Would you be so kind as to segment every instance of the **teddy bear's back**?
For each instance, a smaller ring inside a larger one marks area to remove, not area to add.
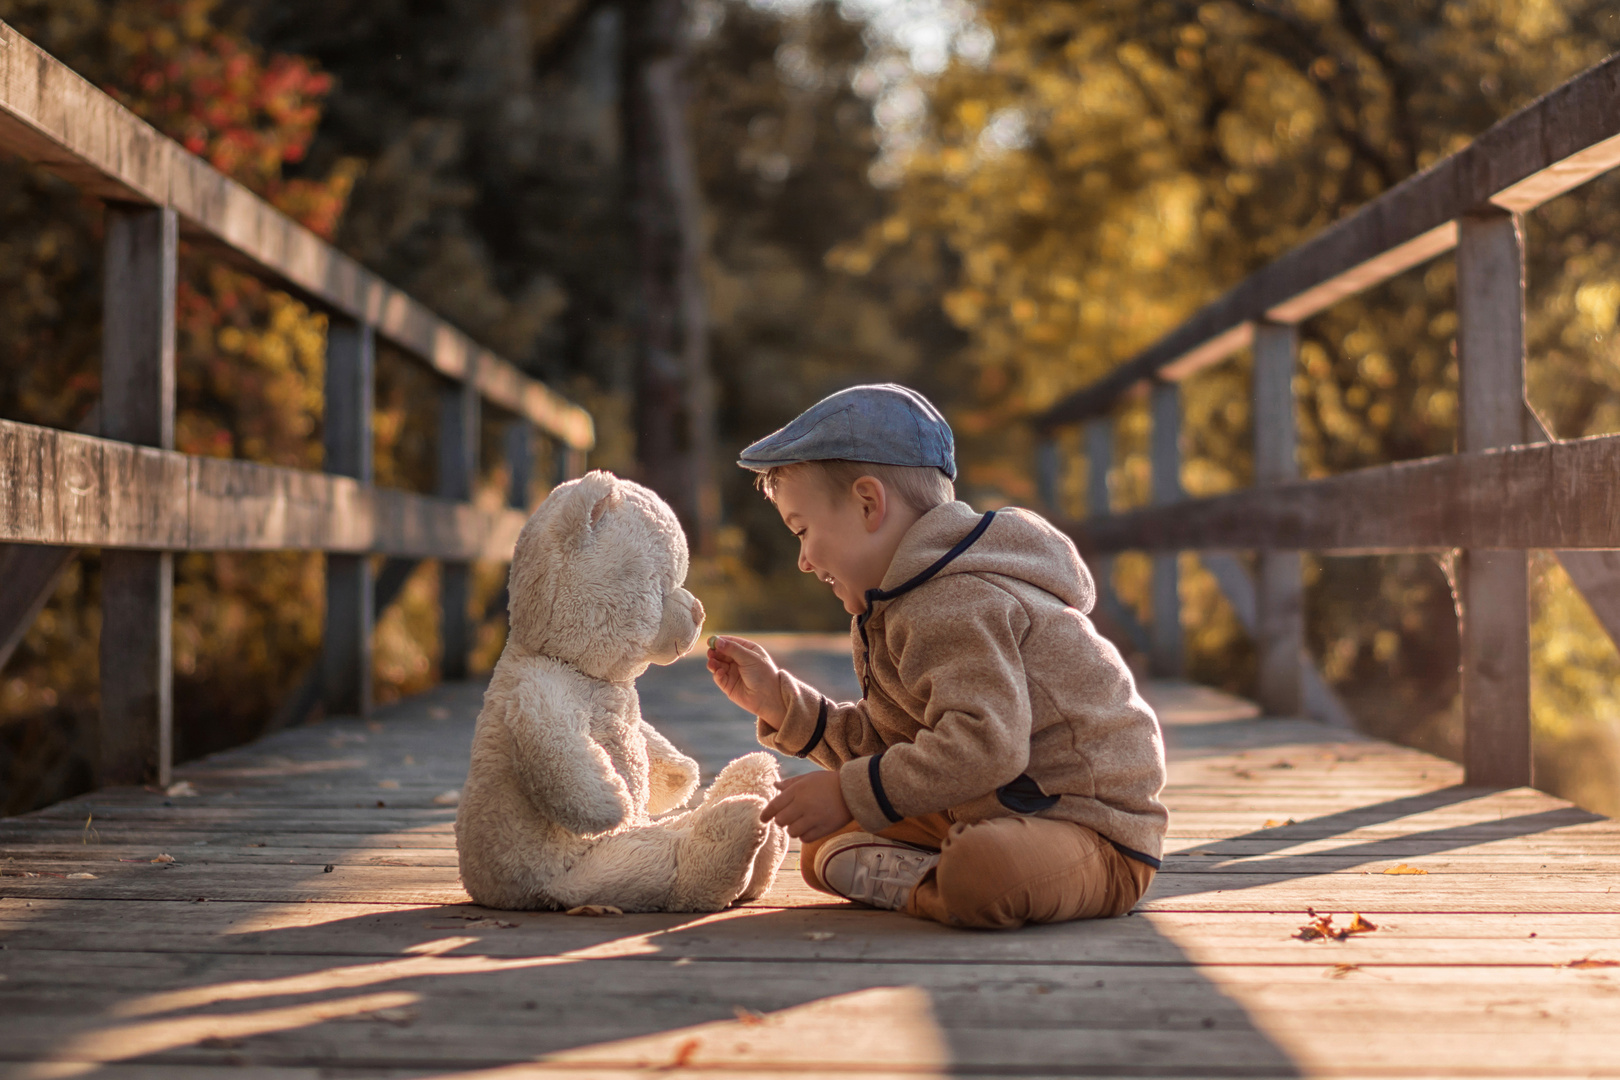
[[[559,822],[547,810],[594,788],[570,773],[571,761],[561,756],[548,757],[541,749],[550,737],[574,741],[588,736],[607,756],[627,792],[629,809],[614,831],[646,823],[649,767],[634,686],[595,680],[550,657],[516,656],[509,649],[495,668],[474,733],[471,766],[457,816],[456,830],[464,883],[475,896],[488,893],[496,881],[507,890],[515,880],[525,881],[528,889],[543,892],[545,880],[568,869],[589,843]]]

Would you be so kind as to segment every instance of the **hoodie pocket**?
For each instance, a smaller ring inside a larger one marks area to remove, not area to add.
[[[996,789],[997,800],[1006,808],[1018,814],[1035,814],[1050,808],[1059,802],[1060,796],[1045,794],[1036,782],[1027,773],[1020,775],[1012,781]]]

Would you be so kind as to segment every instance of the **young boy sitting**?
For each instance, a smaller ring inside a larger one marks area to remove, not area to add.
[[[824,399],[782,429],[748,447],[740,457],[800,542],[799,568],[826,581],[851,615],[854,664],[865,694],[859,702],[835,703],[777,666],[761,645],[739,637],[712,638],[707,667],[730,700],[758,716],[758,739],[769,748],[811,759],[829,771],[786,779],[764,813],[802,841],[801,873],[819,891],[955,926],[998,928],[1124,914],[1139,901],[1159,865],[1168,813],[1158,799],[1165,777],[1160,729],[1116,648],[1097,633],[1086,616],[1095,599],[1093,583],[1071,540],[1034,513],[1012,508],[979,515],[954,498],[954,441],[948,423],[922,394],[891,384],[853,387]]]

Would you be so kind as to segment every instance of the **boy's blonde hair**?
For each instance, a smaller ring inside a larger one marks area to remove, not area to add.
[[[756,474],[756,486],[768,499],[775,500],[777,483],[783,476],[793,473],[813,471],[821,480],[829,494],[835,497],[848,495],[854,482],[865,475],[880,481],[891,496],[919,514],[955,499],[954,483],[942,470],[931,466],[904,466],[836,459],[830,459],[774,466]]]

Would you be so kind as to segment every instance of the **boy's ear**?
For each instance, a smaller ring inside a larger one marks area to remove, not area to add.
[[[886,516],[887,506],[887,492],[881,481],[872,476],[861,476],[852,483],[851,493],[860,504],[864,522],[868,531],[873,531],[881,525]]]

